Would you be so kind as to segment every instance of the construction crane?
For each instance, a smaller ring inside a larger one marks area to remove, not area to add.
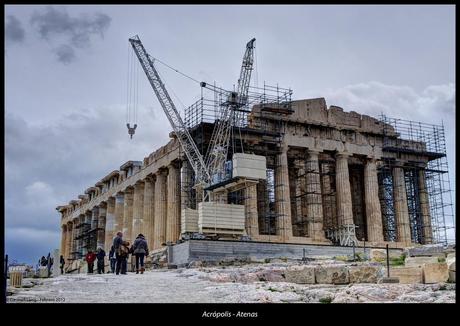
[[[197,180],[206,182],[211,179],[202,155],[199,151],[195,143],[165,87],[153,63],[154,59],[147,53],[139,37],[136,34],[136,36],[129,39],[129,40],[150,83],[177,137],[181,146],[195,173]]]
[[[220,117],[216,122],[205,159],[198,149],[186,126],[167,91],[154,65],[154,58],[147,53],[138,35],[129,39],[129,40],[150,83],[179,141],[181,146],[195,173],[196,177],[196,183],[203,189],[213,183],[213,177],[223,170],[224,165],[227,158],[231,130],[235,124],[235,118],[239,119],[238,109],[239,110],[248,104],[248,94],[249,86],[254,59],[254,38],[247,43],[239,78],[238,83],[237,91],[229,91],[201,82],[199,86],[209,89],[213,91],[222,93],[227,96],[227,100],[222,106]]]

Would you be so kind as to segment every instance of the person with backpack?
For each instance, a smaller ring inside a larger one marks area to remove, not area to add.
[[[88,273],[91,274],[93,273],[94,266],[94,262],[96,259],[96,254],[93,253],[92,250],[88,250],[88,252],[85,257],[85,259],[87,263],[88,269]]]
[[[104,273],[105,268],[104,263],[104,259],[106,255],[105,251],[100,247],[97,250],[97,255],[96,253],[97,261],[97,270],[98,274]]]
[[[115,251],[116,259],[116,275],[120,275],[120,269],[122,275],[126,275],[127,273],[127,260],[129,253],[129,242],[127,242],[122,239],[123,235],[122,232],[118,232],[116,237],[114,238],[113,245]]]
[[[139,234],[136,238],[133,244],[132,251],[133,252],[135,256],[135,260],[136,274],[139,274],[139,262],[141,266],[141,267],[140,271],[142,275],[145,270],[144,265],[144,257],[149,254],[148,253],[148,245],[143,234]]]

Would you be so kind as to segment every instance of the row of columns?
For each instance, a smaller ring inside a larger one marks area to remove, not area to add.
[[[322,180],[320,179],[319,152],[314,150],[307,150],[307,168],[301,171],[305,174],[306,194],[306,212],[308,224],[308,237],[320,241],[325,239],[323,224],[325,214],[332,215],[332,211],[323,212],[322,191],[330,192],[330,176],[326,175]],[[291,207],[287,152],[287,145],[275,159],[275,211],[278,217],[278,228],[282,241],[287,241],[293,236],[292,231]],[[384,241],[381,209],[379,195],[379,189],[376,160],[371,158],[366,161],[364,168],[364,197],[366,210],[368,242],[380,242]],[[336,197],[335,206],[339,226],[344,226],[354,224],[353,220],[352,199],[348,161],[350,154],[346,152],[336,153],[335,168]],[[411,243],[411,232],[403,166],[394,166],[393,171],[393,189],[395,212],[397,227],[397,241]],[[426,243],[432,243],[432,234],[429,205],[424,170],[420,170],[418,178],[419,186],[421,215],[424,226],[423,233]],[[302,188],[296,185],[295,192],[302,192]],[[304,215],[302,211],[297,214]]]
[[[110,198],[86,213],[62,226],[61,245],[61,251],[66,259],[74,257],[73,253],[80,251],[80,255],[85,255],[88,249],[89,241],[84,242],[77,238],[82,232],[84,222],[93,230],[92,235],[96,240],[96,248],[102,247],[106,252],[110,251],[113,239],[118,231],[123,231],[124,240],[132,243],[139,233],[143,233],[147,240],[150,250],[161,248],[165,243],[178,241],[180,234],[180,213],[181,207],[180,176],[180,169],[178,164],[172,164],[154,175],[150,176]]]

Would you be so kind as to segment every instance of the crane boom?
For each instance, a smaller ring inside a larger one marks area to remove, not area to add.
[[[139,37],[137,35],[129,39],[129,40],[152,87],[169,121],[186,156],[195,172],[197,183],[208,183],[211,178],[202,156],[175,106],[168,93],[149,55],[146,51]]]
[[[246,44],[246,48],[242,63],[238,85],[237,92],[230,92],[228,98],[226,105],[224,106],[220,116],[215,125],[206,157],[206,165],[211,176],[212,177],[220,171],[224,171],[224,164],[227,159],[231,129],[235,124],[235,120],[240,121],[240,112],[235,112],[240,108],[246,106],[248,102],[248,95],[251,73],[253,69],[254,55],[254,47],[255,37]]]

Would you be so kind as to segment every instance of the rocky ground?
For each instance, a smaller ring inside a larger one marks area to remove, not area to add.
[[[220,266],[151,270],[142,275],[131,274],[118,276],[111,274],[98,275],[70,274],[47,279],[26,279],[22,282],[28,287],[17,289],[9,288],[10,294],[7,298],[8,302],[56,302],[61,303],[76,302],[145,303],[283,303],[412,303],[416,302],[431,303],[455,303],[455,284],[448,283],[428,284],[356,284],[340,285],[318,284],[314,285],[287,283],[281,275],[283,270],[294,263],[250,264],[239,266]]]

